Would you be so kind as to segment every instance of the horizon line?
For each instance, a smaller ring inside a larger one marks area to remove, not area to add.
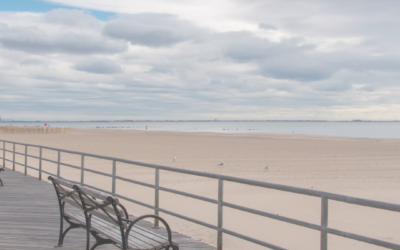
[[[122,120],[18,120],[7,119],[3,120],[0,120],[0,123],[13,122],[400,122],[400,120],[364,120],[360,119],[346,120],[322,120],[314,119],[316,120],[306,119],[298,119],[294,120],[286,119],[264,119],[260,120],[254,119],[228,119],[224,120],[220,119],[208,119],[200,120],[190,119],[186,120],[182,119],[173,120],[167,119],[157,119],[151,120],[153,119],[133,120],[128,119]]]

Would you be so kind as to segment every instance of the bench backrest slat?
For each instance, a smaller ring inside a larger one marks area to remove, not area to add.
[[[67,187],[71,189],[73,189],[73,186],[77,184],[74,183],[63,179],[62,178],[52,177],[52,179],[56,181],[59,184],[63,186]]]
[[[110,197],[110,195],[100,192],[95,190],[80,186],[79,184],[68,181],[61,178],[53,177],[51,178],[56,181],[59,184],[63,186],[65,186],[72,189],[74,185],[78,185],[80,189],[86,193],[86,194],[101,200],[107,200],[108,197]],[[117,205],[119,205],[119,201],[118,198],[114,197],[113,198]]]
[[[104,193],[91,189],[84,187],[79,186],[79,187],[84,193],[88,195],[104,201],[107,201],[108,198],[112,196],[109,195]],[[115,201],[118,206],[119,204],[118,198],[114,197],[112,197],[114,201]]]
[[[62,199],[63,202],[64,200],[64,202],[69,204],[77,208],[82,209],[82,207],[75,201],[69,197],[66,197]]]

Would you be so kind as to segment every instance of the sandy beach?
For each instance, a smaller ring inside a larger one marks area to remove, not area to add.
[[[298,135],[246,134],[225,134],[196,132],[168,132],[94,129],[72,129],[70,134],[0,134],[1,139],[116,157],[149,163],[207,172],[324,191],[400,204],[400,139],[378,139]],[[224,199],[229,202],[313,223],[320,224],[320,199],[244,185],[226,183]],[[226,208],[224,212],[224,226],[230,230],[263,240],[279,246],[291,249],[319,249],[319,232],[312,230]],[[330,201],[329,222],[330,227],[399,244],[400,216],[396,213]],[[217,206],[187,198],[161,192],[160,207],[216,225]],[[184,191],[211,198],[217,198],[217,181],[205,178],[161,171],[161,186]],[[212,245],[216,245],[216,232],[200,226],[167,215],[161,214],[170,224],[173,230],[183,233]],[[154,204],[154,192],[150,189],[118,181],[116,192],[150,204]],[[125,164],[117,164],[117,174],[147,183],[154,183],[154,170]],[[355,241],[329,235],[329,249],[344,249],[365,250],[381,248]],[[249,249],[266,249],[251,243],[225,235],[224,240],[224,249],[230,250]],[[111,179],[86,172],[85,182],[109,190],[111,186]],[[111,161],[92,159],[88,157],[85,161],[85,167],[111,173]],[[61,170],[63,177],[78,181],[80,177],[79,172],[63,166]],[[149,209],[133,204],[127,204],[129,212],[135,215],[153,212]],[[81,160],[78,156],[63,154],[62,161],[79,166]],[[56,153],[44,149],[43,157],[56,160]],[[45,162],[44,169],[55,173],[55,164]],[[37,160],[29,159],[29,165],[37,167]],[[30,150],[29,154],[38,155],[37,150]],[[17,151],[23,152],[23,146],[17,146]],[[36,175],[36,171],[29,170],[29,174]],[[223,160],[226,165],[218,166]],[[23,162],[22,158],[18,157],[18,162]],[[22,171],[21,166],[16,169]]]

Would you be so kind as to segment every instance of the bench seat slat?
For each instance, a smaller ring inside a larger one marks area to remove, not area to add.
[[[148,233],[150,232],[140,227],[134,226],[130,235],[128,243],[130,247],[139,250],[159,250],[169,245],[168,240],[158,235],[156,235],[158,239],[149,238],[143,235],[151,236],[155,236]],[[119,229],[114,225],[110,223],[95,217],[92,217],[91,225],[93,230],[105,236],[121,246],[122,244],[121,239],[121,235]],[[74,219],[85,225],[86,222],[83,214],[67,214],[69,217]]]
[[[101,212],[97,211],[99,210],[92,210],[87,213],[89,213],[104,220],[105,221],[109,222],[116,226],[120,226],[118,225],[108,216],[105,213]],[[125,222],[121,223],[123,224],[124,229],[127,229],[127,223]],[[118,221],[116,217],[112,216],[114,219]]]
[[[121,238],[120,230],[113,225],[109,223],[108,222],[108,227],[103,224],[99,223],[99,219],[98,218],[94,218],[92,217],[91,225],[93,230],[107,237],[112,240],[116,243],[120,245],[122,245]],[[144,244],[140,241],[135,241],[137,240],[131,241],[130,239],[129,243],[130,247],[132,247],[138,250],[150,250],[156,249],[152,246],[147,244]],[[85,219],[84,216],[80,216],[80,217],[75,219],[82,221],[80,222],[85,223]]]
[[[139,226],[136,225],[132,227],[131,232],[131,233],[135,233],[140,234],[149,239],[151,239],[160,243],[165,247],[170,245],[168,239],[160,235],[154,233]],[[179,245],[176,242],[172,241],[175,245]]]
[[[71,205],[80,209],[82,209],[82,207],[80,205],[80,199],[78,195],[77,194],[73,194],[70,196],[73,196],[79,203],[79,204],[69,197],[65,197],[61,200]],[[103,219],[112,223],[115,224],[115,222],[105,214],[96,210],[92,210],[87,212]],[[116,214],[115,213],[114,209],[111,207],[107,206],[103,208],[112,215]],[[93,204],[86,198],[84,198],[86,203],[89,204]],[[127,226],[126,222],[123,222],[123,225],[126,230]],[[122,215],[124,214],[123,210],[119,210],[120,214]],[[114,216],[113,217],[116,219]]]
[[[141,230],[139,231],[146,232],[148,235],[149,233],[148,237],[153,238],[160,238],[160,241],[164,241],[168,242],[168,241],[167,237],[165,237],[161,235],[146,229],[137,225],[136,225],[131,229],[134,230],[136,229],[134,228],[138,228]],[[178,246],[178,243],[173,241],[172,239],[172,243],[177,246]]]
[[[101,233],[111,237],[114,237],[115,241],[119,244],[122,245],[121,239],[121,235],[119,230],[110,224],[105,224],[104,221],[96,221],[92,223],[92,228],[94,228]],[[133,238],[133,240],[130,236],[129,242],[129,246],[132,248],[143,250],[154,250],[157,248],[154,246],[146,243],[137,239],[138,238]]]
[[[155,236],[151,234],[146,230],[140,227],[136,226],[133,226],[129,236],[129,242],[134,239],[137,239],[146,243],[147,244],[154,246],[154,249],[160,249],[163,247],[169,246],[169,242],[168,240],[164,238],[159,236],[160,235]],[[108,227],[113,226],[107,222],[101,222]]]
[[[121,235],[119,234],[115,234],[112,232],[108,232],[105,234],[102,232],[101,234],[105,237],[112,240],[113,241],[118,244],[122,243],[121,242]],[[75,220],[79,221],[80,224],[85,225],[86,225],[86,222],[85,217],[83,214],[79,214],[73,213],[75,214],[68,213],[67,216],[74,219]],[[93,227],[94,222],[92,219],[92,229],[97,229]],[[96,230],[93,230],[99,233],[101,233]],[[137,247],[136,245],[135,247]],[[138,249],[140,249],[139,247]]]

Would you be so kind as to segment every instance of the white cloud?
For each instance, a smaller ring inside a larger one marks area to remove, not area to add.
[[[400,57],[397,51],[398,36],[392,29],[400,19],[381,17],[382,9],[378,8],[373,15],[355,9],[352,3],[342,13],[339,4],[314,1],[257,1],[201,1],[194,5],[181,1],[166,2],[154,1],[136,3],[117,0],[109,7],[108,1],[70,0],[70,5],[136,14],[122,14],[109,21],[99,21],[86,11],[60,9],[41,14],[1,12],[0,20],[0,107],[9,107],[2,116],[11,118],[52,117],[59,119],[70,117],[137,119],[191,119],[228,118],[239,119],[353,119],[358,111],[364,119],[395,119],[399,104]],[[379,23],[378,27],[371,27],[372,21],[361,21],[367,16]],[[372,11],[376,6],[373,2],[367,1]],[[292,8],[287,8],[286,4],[293,4]],[[226,2],[226,8],[221,7]]]
[[[85,60],[80,62],[76,64],[72,67],[73,69],[90,73],[99,74],[113,74],[122,73],[123,71],[120,65],[114,62],[115,61],[109,61],[108,59],[100,58],[96,58],[98,59]]]
[[[26,15],[26,19],[23,23],[23,16],[9,13],[0,16],[0,45],[8,49],[23,51],[36,54],[51,53],[65,53],[86,54],[101,53],[110,54],[124,52],[127,48],[126,42],[110,39],[101,34],[102,23],[91,16],[81,11],[73,10],[64,10],[60,9],[51,11],[45,14]],[[65,22],[69,19],[74,20],[72,23]]]

